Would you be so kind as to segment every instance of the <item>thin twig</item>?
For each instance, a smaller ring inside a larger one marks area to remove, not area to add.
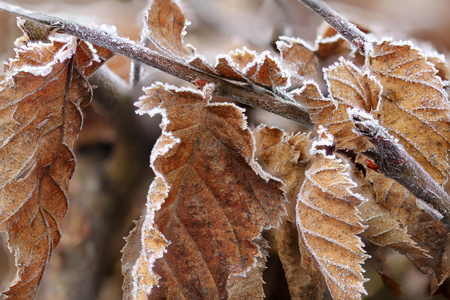
[[[387,130],[383,127],[369,114],[359,109],[348,109],[348,114],[359,133],[366,136],[375,147],[375,149],[364,153],[375,161],[385,175],[395,180],[401,184],[417,197],[423,200],[439,211],[443,216],[442,222],[450,228],[450,197],[445,191],[423,168],[414,158],[410,156],[404,148],[391,136]]]
[[[344,18],[334,10],[324,3],[319,0],[298,0],[306,6],[318,14],[332,27],[338,32],[347,40],[358,48],[361,53],[366,54],[368,49],[366,47],[368,40],[367,35],[356,27],[356,26]]]
[[[249,84],[244,85],[227,80],[215,75],[204,72],[162,55],[132,41],[127,38],[121,37],[107,28],[95,25],[84,25],[61,18],[48,15],[28,10],[0,1],[0,10],[10,12],[60,30],[64,32],[135,60],[187,81],[194,82],[199,79],[214,83],[217,87],[219,95],[232,98],[238,102],[254,107],[263,109],[292,120],[308,128],[313,128],[313,124],[309,117],[309,114],[297,103],[286,94],[272,92],[264,88]]]

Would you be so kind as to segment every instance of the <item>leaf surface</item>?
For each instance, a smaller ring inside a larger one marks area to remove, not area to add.
[[[444,84],[436,69],[418,49],[413,48],[410,44],[387,41],[374,44],[373,49],[366,61],[366,66],[379,80],[383,87],[383,98],[380,104],[380,119],[385,126],[389,128],[392,134],[398,138],[410,155],[414,157],[435,180],[441,184],[446,182],[449,169],[447,158],[447,152],[450,147],[450,104],[447,93],[444,89]]]
[[[152,288],[150,299],[173,299],[188,298],[217,299],[226,297],[228,281],[231,275],[244,274],[255,265],[258,257],[263,258],[261,250],[254,241],[259,238],[262,229],[276,226],[285,212],[283,202],[284,196],[279,183],[269,178],[255,161],[254,154],[254,138],[248,129],[241,109],[232,104],[222,103],[210,103],[211,86],[207,85],[203,93],[185,89],[180,89],[160,84],[156,84],[145,90],[147,95],[139,101],[139,113],[161,113],[163,117],[163,133],[152,153],[151,160],[154,171],[163,177],[170,189],[164,202],[154,216],[154,228],[161,232],[170,243],[163,257],[156,261],[154,271],[160,278],[158,285]],[[153,205],[149,197],[149,206]],[[150,195],[155,191],[151,188]]]
[[[348,166],[334,156],[326,156],[323,149],[315,154],[315,160],[306,173],[306,178],[299,193],[296,211],[297,215],[297,225],[301,241],[306,253],[314,262],[324,277],[333,299],[361,299],[361,294],[366,294],[363,284],[365,280],[362,274],[363,270],[361,266],[367,256],[362,248],[363,244],[358,235],[366,228],[360,222],[359,212],[357,206],[366,201],[361,195],[353,193],[350,189],[356,186],[348,174]]]
[[[288,134],[277,128],[272,128],[265,126],[261,126],[256,129],[257,151],[258,155],[265,164],[268,171],[282,180],[285,185],[283,187],[290,202],[287,206],[293,208],[288,210],[288,212],[295,211],[296,198],[305,177],[304,173],[310,157],[309,151],[311,144],[309,140],[309,134],[300,133],[294,134]],[[290,294],[292,299],[322,299],[325,288],[324,279],[320,272],[313,264],[309,264],[305,262],[306,257],[301,255],[297,229],[292,217],[284,218],[280,227],[276,229],[276,236],[278,255],[282,263]]]
[[[85,77],[91,74],[107,59],[112,56],[111,52],[93,47],[83,42],[78,43],[76,39],[62,35],[54,35],[51,43],[35,42],[26,44],[17,50],[17,58],[10,60],[6,71],[8,75],[0,85],[0,113],[1,117],[0,132],[0,230],[7,232],[9,250],[15,254],[15,262],[18,269],[14,282],[4,294],[9,299],[30,299],[36,294],[44,271],[50,257],[61,236],[61,224],[68,207],[67,194],[69,181],[75,168],[75,160],[72,149],[82,124],[81,109],[90,102],[92,90]]]
[[[444,224],[419,208],[417,205],[417,199],[405,188],[395,181],[386,177],[382,174],[369,170],[367,178],[372,184],[376,197],[376,203],[392,216],[403,228],[407,229],[407,233],[416,244],[422,249],[426,251],[427,256],[413,248],[405,252],[406,256],[420,269],[431,276],[432,280],[432,291],[436,290],[450,274],[448,231]],[[394,249],[396,244],[392,244]]]
[[[146,15],[147,29],[146,34],[152,41],[166,52],[177,58],[189,58],[193,55],[195,50],[193,48],[185,46],[183,43],[182,37],[186,34],[185,29],[188,24],[188,22],[184,16],[180,8],[174,0],[153,0]]]
[[[317,73],[317,68],[318,60],[315,54],[302,40],[283,37],[276,43],[277,47],[280,52],[282,59],[282,65],[288,69],[295,78],[302,80],[306,75]]]
[[[335,138],[336,144],[336,148],[363,151],[369,149],[371,145],[364,136],[359,135],[353,131],[355,127],[349,118],[347,112],[348,108],[358,107],[369,113],[377,110],[381,92],[381,87],[376,79],[368,74],[363,74],[352,62],[342,59],[339,62],[325,70],[325,77],[329,90],[329,98],[324,97],[316,84],[308,80],[303,88],[292,91],[294,99],[306,106],[311,116],[317,127],[321,125],[325,126]]]

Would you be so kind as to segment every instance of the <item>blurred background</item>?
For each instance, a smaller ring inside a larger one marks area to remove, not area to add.
[[[118,77],[103,70],[92,78],[92,83],[98,87],[94,93],[94,101],[85,112],[85,123],[76,146],[77,168],[70,186],[70,209],[63,225],[63,236],[48,266],[39,294],[38,299],[64,300],[69,299],[121,299],[121,249],[125,243],[123,239],[134,226],[133,220],[137,220],[143,212],[147,191],[153,176],[148,166],[151,148],[160,133],[159,118],[139,117],[133,113],[133,103],[142,93],[141,88],[155,81],[162,81],[180,85],[186,83],[155,70],[145,67],[139,83],[131,87],[127,86],[130,76],[130,60],[117,55],[107,65]],[[322,19],[295,0],[179,0],[186,16],[191,22],[184,40],[198,49],[211,63],[215,62],[215,55],[245,46],[258,51],[271,50],[278,36],[284,35],[301,38],[313,45]],[[351,21],[362,25],[378,37],[390,36],[396,39],[412,40],[423,49],[434,49],[450,58],[450,0],[342,0],[338,1],[325,1]],[[116,26],[119,34],[138,41],[143,23],[142,18],[148,3],[142,0],[110,0],[98,1],[76,0],[59,1],[53,0],[7,1],[30,9],[60,16],[82,22]],[[387,256],[394,274],[402,289],[401,299],[428,299],[429,279],[414,268],[404,256],[389,252]],[[13,43],[21,35],[14,16],[0,11],[0,59],[4,61],[14,56]],[[265,274],[267,299],[289,299],[279,260],[273,255],[268,264],[268,270]],[[6,246],[5,236],[0,234],[0,287],[3,291],[14,277],[15,271],[13,259]],[[249,109],[249,122],[252,127],[262,122],[294,131],[300,129],[296,124],[260,110]],[[398,299],[384,287],[380,277],[368,264],[366,276],[372,279],[365,285],[370,296],[365,299]],[[441,295],[433,299],[442,299]]]

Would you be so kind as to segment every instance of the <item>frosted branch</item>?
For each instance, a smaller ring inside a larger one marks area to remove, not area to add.
[[[361,53],[366,54],[369,49],[367,49],[368,40],[367,35],[360,30],[353,24],[347,20],[327,5],[319,0],[298,0],[306,6],[318,14],[332,27],[338,32],[347,40],[358,48]]]
[[[418,198],[426,202],[439,211],[444,217],[441,221],[448,226],[450,226],[450,197],[438,183],[416,162],[414,158],[409,155],[393,136],[370,115],[359,109],[348,109],[348,115],[356,127],[357,132],[367,137],[375,147],[375,150],[364,153],[374,160],[384,174],[400,183]]]
[[[32,20],[59,30],[102,47],[123,55],[189,82],[195,82],[199,79],[214,83],[217,87],[216,91],[219,95],[231,98],[240,103],[265,110],[292,120],[308,128],[314,127],[307,112],[298,104],[286,94],[276,93],[265,88],[254,85],[241,85],[215,75],[207,73],[164,56],[152,50],[126,38],[118,36],[114,31],[110,30],[104,26],[92,25],[93,24],[85,25],[61,18],[28,10],[0,1],[0,10],[6,11]]]

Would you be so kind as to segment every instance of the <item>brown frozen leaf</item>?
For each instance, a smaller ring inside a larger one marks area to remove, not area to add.
[[[396,219],[396,215],[391,214],[389,208],[379,204],[381,199],[377,198],[377,194],[374,188],[373,183],[368,180],[362,172],[354,168],[353,173],[353,177],[357,182],[360,189],[369,201],[363,204],[359,208],[365,223],[368,227],[363,234],[369,241],[375,245],[394,249],[404,254],[408,253],[429,258],[427,251],[419,247],[415,241],[411,237],[408,233],[408,226],[404,223]],[[360,154],[356,157],[356,162],[364,164],[370,162],[365,156]],[[372,171],[367,170],[364,174]],[[370,175],[368,178],[372,178]]]
[[[257,152],[259,157],[265,164],[268,171],[282,180],[285,185],[283,187],[290,202],[288,206],[294,208],[299,190],[304,178],[305,167],[310,157],[309,150],[310,146],[309,135],[300,133],[294,134],[287,134],[280,129],[261,126],[256,129]],[[279,257],[282,263],[290,294],[292,299],[322,299],[325,287],[322,275],[316,267],[307,267],[306,264],[302,264],[302,259],[299,248],[298,235],[295,225],[289,218],[285,218],[281,225],[276,231],[276,237]]]
[[[407,229],[408,234],[415,243],[422,249],[427,251],[426,253],[429,257],[422,254],[416,251],[407,251],[405,254],[418,268],[432,277],[432,291],[436,290],[450,274],[448,231],[444,224],[419,208],[416,203],[416,198],[406,189],[398,183],[390,178],[386,178],[383,174],[368,170],[367,179],[372,183],[376,198],[377,204],[390,214],[402,227]]]
[[[265,298],[263,287],[264,282],[263,279],[263,272],[266,268],[266,263],[268,254],[266,250],[269,247],[267,241],[261,238],[261,239],[255,241],[259,246],[262,251],[262,257],[257,257],[255,265],[250,268],[247,272],[245,276],[237,275],[232,275],[228,283],[227,289],[228,295],[227,299],[234,300],[239,300],[243,299],[250,300],[260,300]]]
[[[282,68],[277,60],[267,51],[265,51],[257,56],[253,62],[249,64],[243,69],[243,73],[253,82],[261,85],[273,88],[281,88],[285,87],[289,85],[289,77]]]
[[[122,251],[123,255],[122,260],[122,272],[124,276],[123,291],[123,299],[138,300],[145,300],[152,287],[158,284],[159,276],[152,271],[153,266],[154,268],[155,260],[162,257],[169,243],[155,227],[154,220],[155,212],[160,208],[168,194],[168,188],[161,176],[157,176],[152,183],[148,199],[147,211],[143,219],[139,220],[134,228],[126,239],[126,244]]]
[[[152,167],[156,174],[161,174],[170,188],[165,201],[154,217],[154,228],[161,232],[170,243],[161,259],[156,260],[154,271],[160,278],[158,285],[152,288],[150,299],[169,299],[198,298],[207,299],[226,298],[229,277],[233,275],[245,275],[246,271],[256,266],[257,259],[263,257],[260,247],[253,241],[259,238],[262,229],[276,226],[285,212],[283,203],[284,195],[280,188],[280,183],[269,178],[255,161],[254,154],[254,139],[246,124],[242,109],[232,104],[224,103],[209,103],[213,86],[207,85],[203,92],[177,88],[156,83],[146,90],[147,95],[139,101],[139,113],[161,113],[163,117],[163,133],[151,156]],[[155,191],[151,187],[150,194]]]
[[[393,248],[401,253],[412,253],[429,258],[426,251],[417,246],[417,244],[412,240],[410,235],[407,232],[407,228],[402,226],[402,224],[398,221],[386,210],[373,200],[371,200],[361,206],[360,209],[365,222],[368,226],[364,233],[368,240],[374,244],[380,246]]]
[[[146,35],[158,46],[171,55],[178,58],[189,58],[194,55],[195,50],[193,48],[184,45],[182,38],[186,34],[185,29],[188,24],[188,22],[185,17],[180,8],[174,0],[152,0],[150,7],[145,17],[146,18],[147,26]]]
[[[316,54],[321,58],[326,58],[335,55],[341,55],[349,52],[351,48],[350,43],[343,38],[339,33],[327,23],[323,23],[319,29]]]
[[[82,124],[81,109],[90,102],[92,90],[86,79],[103,61],[92,47],[71,37],[54,34],[50,38],[53,42],[29,42],[17,50],[17,57],[9,62],[6,71],[8,76],[1,82],[0,91],[1,106],[0,145],[0,230],[7,232],[9,249],[15,256],[15,263],[18,268],[16,277],[9,290],[4,292],[7,299],[32,299],[36,294],[46,266],[51,255],[61,236],[61,225],[68,208],[67,195],[69,182],[75,167],[75,160],[72,149]],[[107,52],[97,49],[107,56]]]
[[[346,40],[332,27],[327,23],[324,22],[319,29],[318,37],[316,42],[317,44],[317,48],[315,52],[319,58],[324,59],[333,56],[338,55],[342,56],[350,53],[355,51],[351,44]],[[359,30],[365,33],[369,33],[369,30],[359,25],[355,24]],[[354,52],[356,58],[363,58],[358,52]]]
[[[282,60],[282,65],[291,71],[291,75],[295,76],[297,79],[302,80],[306,75],[313,74],[317,72],[317,66],[318,60],[315,54],[302,40],[289,38],[284,37],[276,43],[277,47],[281,54]]]
[[[441,184],[446,182],[449,169],[447,158],[447,152],[450,147],[450,104],[442,79],[437,75],[437,70],[418,49],[413,48],[410,44],[387,41],[373,44],[373,49],[367,58],[366,66],[379,80],[383,87],[383,96],[379,106],[380,119],[384,126],[388,127],[393,135],[398,138],[410,155],[414,157],[435,180]]]
[[[184,45],[183,38],[186,33],[185,29],[190,22],[185,17],[181,9],[178,5],[178,1],[174,0],[152,0],[149,8],[145,17],[147,26],[144,31],[147,37],[157,46],[166,53],[172,56],[176,59],[180,60],[196,68],[205,72],[215,74],[215,72],[203,56],[198,55],[195,48],[190,45]]]
[[[325,284],[324,279],[320,271],[313,265],[309,265],[303,262],[304,257],[302,257],[299,249],[298,232],[295,223],[286,218],[277,230],[276,237],[279,257],[282,263],[290,294],[291,299],[302,299],[319,300],[323,299],[323,294],[325,290]]]
[[[255,133],[257,145],[257,154],[267,166],[269,172],[282,180],[284,184],[284,189],[290,202],[294,202],[304,178],[304,173],[306,165],[310,158],[309,149],[310,147],[309,134],[302,133],[292,134],[287,134],[280,129],[276,128],[271,128],[264,125],[257,128]]]
[[[221,55],[216,57],[217,61],[215,68],[216,71],[221,75],[229,79],[240,81],[247,82],[248,80],[242,73],[237,64],[232,60],[231,56],[227,55]]]
[[[363,74],[360,70],[349,61],[340,58],[340,61],[324,71],[331,98],[325,98],[321,93],[318,86],[311,81],[307,81],[304,87],[293,91],[292,95],[298,102],[306,106],[316,126],[322,125],[326,127],[335,138],[336,144],[336,148],[363,151],[371,147],[371,145],[364,136],[357,134],[352,130],[355,128],[347,113],[347,109],[357,107],[367,112],[376,114],[378,104],[381,92],[381,88],[378,81],[373,77],[367,74]]]
[[[367,256],[362,248],[363,244],[358,235],[366,229],[360,222],[359,212],[357,206],[366,201],[361,195],[353,193],[351,189],[356,186],[348,174],[349,165],[333,156],[326,156],[323,149],[315,153],[315,160],[306,173],[306,178],[299,194],[297,205],[297,225],[303,249],[302,255],[307,255],[313,260],[324,277],[333,299],[361,299],[361,294],[366,294],[363,284],[365,280],[362,274],[363,270],[361,266]]]
[[[242,69],[249,64],[254,61],[257,55],[257,52],[255,51],[250,50],[245,47],[242,49],[236,49],[230,52],[230,57],[232,58],[233,62],[237,64],[238,65],[240,69]]]

